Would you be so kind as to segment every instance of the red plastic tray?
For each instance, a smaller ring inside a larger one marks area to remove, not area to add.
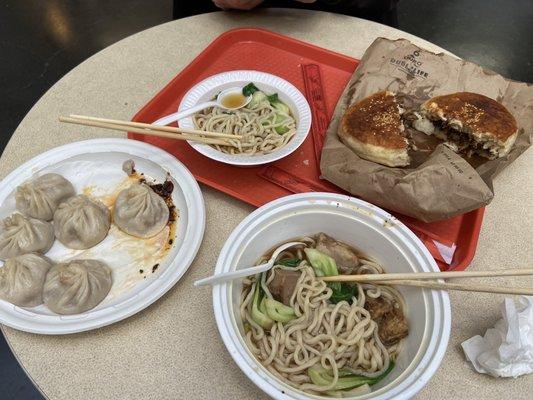
[[[160,117],[176,111],[183,95],[196,83],[211,75],[226,71],[240,69],[250,69],[263,71],[285,78],[305,94],[305,87],[301,68],[302,64],[316,64],[320,67],[327,109],[330,119],[339,97],[358,64],[358,60],[275,33],[261,29],[248,28],[231,30],[218,37],[133,117],[133,121],[152,122]],[[215,188],[243,201],[258,207],[272,200],[297,192],[316,190],[342,192],[339,188],[319,178],[319,170],[315,157],[312,134],[295,153],[273,164],[290,173],[303,183],[300,188],[289,190],[264,178],[264,167],[242,168],[226,165],[209,159],[196,152],[185,142],[128,133],[130,138],[148,142],[164,149],[174,155],[190,169],[198,181]],[[409,217],[396,215],[421,238],[437,261],[442,270],[461,270],[466,268],[474,256],[482,220],[484,208],[444,221],[425,223]],[[457,247],[450,265],[443,262],[434,240],[447,245],[454,243]]]

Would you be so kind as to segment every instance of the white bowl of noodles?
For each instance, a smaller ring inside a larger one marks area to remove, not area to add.
[[[422,243],[406,226],[386,212],[366,202],[343,195],[324,193],[308,193],[285,197],[265,205],[251,214],[236,227],[224,245],[218,260],[215,273],[222,273],[255,265],[260,258],[281,243],[322,232],[348,245],[383,267],[386,272],[415,272],[438,271],[436,263]],[[335,392],[348,398],[367,399],[401,399],[413,397],[431,378],[441,363],[449,339],[451,323],[451,312],[449,298],[446,292],[396,286],[403,301],[401,306],[407,320],[409,333],[392,352],[394,364],[384,378],[370,386]],[[219,332],[229,352],[242,371],[260,388],[275,399],[316,399],[331,398],[332,393],[310,390],[305,381],[307,367],[298,372],[291,372],[295,364],[294,359],[288,359],[288,376],[282,377],[275,372],[281,370],[274,361],[266,368],[266,356],[254,355],[245,334],[254,332],[246,318],[241,318],[241,297],[243,289],[249,282],[238,280],[230,283],[213,286],[213,305]],[[375,365],[354,362],[353,366],[376,371],[385,366],[383,360],[371,360],[377,356],[369,351],[363,356]],[[378,347],[375,333],[357,345],[373,351]],[[264,329],[266,343],[273,344],[274,330]],[[301,366],[304,358],[310,360],[315,356],[310,353],[306,356],[301,353],[290,357],[298,357]],[[354,310],[351,319],[367,315],[366,311]],[[337,342],[335,349],[341,353],[350,349],[351,344],[341,350]],[[302,331],[302,341],[313,340],[309,336]],[[356,307],[360,297],[358,293],[351,306]],[[368,288],[359,288],[368,296]],[[293,295],[291,302],[297,301],[298,295]],[[298,286],[295,292],[304,293]]]
[[[238,166],[253,166],[265,164],[275,161],[287,156],[296,150],[305,140],[310,130],[312,115],[308,102],[303,95],[294,85],[283,79],[267,73],[250,70],[235,70],[214,75],[197,84],[186,93],[179,106],[179,111],[188,109],[200,103],[212,100],[220,91],[233,87],[244,87],[251,82],[267,95],[278,94],[279,100],[288,106],[295,125],[291,130],[279,136],[271,134],[267,139],[263,133],[251,133],[246,135],[245,148],[223,148],[191,141],[188,142],[193,148],[205,156],[217,161]],[[211,130],[223,133],[239,132],[240,128],[232,125],[241,124],[240,114],[251,114],[243,111],[213,113],[212,108],[203,112],[203,118],[218,118],[226,116],[226,120],[216,123],[217,129]],[[199,129],[195,115],[179,120],[180,128]],[[262,145],[266,144],[268,139],[269,145],[265,146],[265,151],[260,150]],[[270,110],[262,110],[268,113]],[[272,110],[273,115],[276,110]]]

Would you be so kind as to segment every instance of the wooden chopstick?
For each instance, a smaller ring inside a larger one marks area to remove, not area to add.
[[[390,285],[412,286],[440,290],[451,290],[477,292],[494,293],[502,294],[525,295],[533,295],[533,288],[528,288],[506,287],[501,286],[499,287],[486,285],[472,284],[457,284],[428,281],[414,280],[399,280],[395,281],[384,281],[379,283]]]
[[[378,281],[382,282],[389,281],[407,280],[430,279],[470,278],[479,277],[497,277],[510,276],[533,275],[533,269],[529,268],[523,269],[515,269],[475,271],[461,271],[439,272],[407,273],[366,274],[354,275],[341,275],[321,277],[322,280],[330,282],[344,282],[348,281],[359,282],[371,282]]]
[[[60,116],[58,121],[62,122],[108,129],[115,130],[128,131],[149,136],[153,136],[181,140],[189,140],[209,144],[215,144],[219,145],[236,147],[238,146],[222,138],[218,139],[214,138],[206,138],[194,135],[181,134],[175,133],[170,133],[158,130],[137,128],[125,125],[100,122],[95,121],[78,119],[69,117],[64,117]]]
[[[156,125],[145,123],[102,118],[71,114],[69,118],[99,122],[123,125],[131,127],[143,128],[147,128],[158,131],[160,131],[187,134],[200,135],[217,138],[225,138],[237,140],[242,139],[241,135],[226,134],[222,133],[205,131],[200,130],[166,126]]]

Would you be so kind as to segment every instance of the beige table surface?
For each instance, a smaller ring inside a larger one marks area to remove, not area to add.
[[[192,288],[193,281],[212,272],[220,249],[232,229],[254,208],[202,185],[207,210],[207,224],[202,246],[193,265],[175,287],[149,308],[126,320],[104,328],[80,334],[53,337],[20,332],[4,326],[3,331],[20,363],[44,394],[51,399],[262,399],[267,397],[248,380],[231,359],[219,337],[212,311],[210,288]],[[355,57],[361,57],[366,47],[378,36],[404,37],[437,52],[437,47],[410,35],[382,25],[350,17],[316,12],[271,10],[244,14],[213,13],[172,22],[141,32],[105,49],[75,68],[50,89],[31,110],[15,132],[0,161],[0,174],[2,178],[13,169],[37,154],[61,144],[96,137],[123,136],[119,133],[90,128],[62,125],[57,122],[57,116],[74,113],[129,119],[212,40],[228,29],[244,26],[263,27]],[[501,296],[486,294],[453,294],[451,295],[453,311],[451,339],[442,365],[431,381],[418,395],[418,399],[527,399],[533,392],[533,375],[515,380],[495,379],[472,372],[465,362],[458,344],[471,336],[482,333],[498,319]],[[470,269],[484,269],[533,265],[533,214],[532,205],[533,151],[529,150],[499,176],[495,182],[496,197],[487,210],[476,255]],[[512,283],[533,287],[533,280],[521,278]]]

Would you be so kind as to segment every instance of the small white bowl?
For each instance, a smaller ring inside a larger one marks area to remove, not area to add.
[[[208,145],[190,141],[188,143],[196,150],[208,158],[228,164],[239,166],[255,166],[269,163],[285,157],[295,151],[305,140],[310,130],[312,115],[308,102],[303,95],[294,85],[283,79],[267,73],[250,70],[235,70],[214,75],[197,84],[187,92],[180,103],[178,111],[184,110],[203,102],[212,100],[220,91],[231,87],[242,86],[252,82],[261,90],[268,94],[278,93],[279,99],[288,105],[296,121],[296,133],[286,145],[268,154],[262,155],[231,155],[223,153]],[[184,128],[195,129],[192,116],[179,120],[179,127]]]
[[[238,225],[225,243],[217,262],[215,273],[222,273],[252,266],[261,255],[278,244],[300,236],[323,232],[356,248],[382,264],[387,272],[422,272],[439,271],[435,261],[419,239],[404,225],[394,217],[381,209],[366,202],[343,195],[324,193],[308,193],[285,197],[267,204],[253,212]],[[397,286],[406,301],[410,333],[405,342],[394,369],[383,381],[372,387],[372,393],[354,397],[358,399],[406,399],[415,395],[431,378],[441,363],[449,340],[451,321],[450,301],[447,292]],[[289,386],[268,372],[253,356],[243,339],[243,326],[239,314],[239,306],[242,281],[235,281],[230,283],[213,286],[213,307],[220,334],[229,352],[242,371],[260,388],[275,399],[324,399],[325,397],[308,394]]]

